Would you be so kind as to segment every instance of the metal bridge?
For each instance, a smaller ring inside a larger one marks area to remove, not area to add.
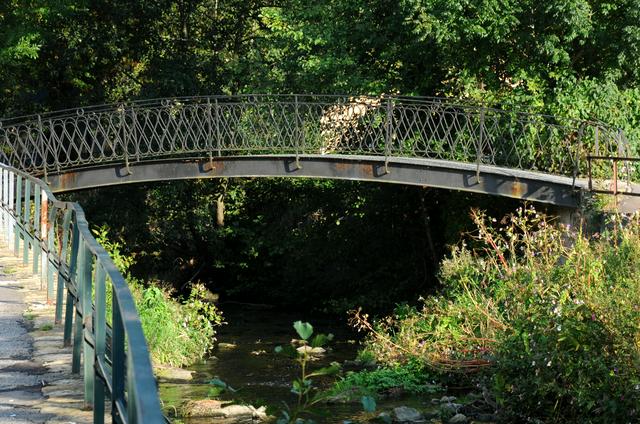
[[[108,185],[160,180],[238,176],[274,176],[336,178],[420,185],[499,195],[572,207],[579,205],[581,191],[589,186],[589,177],[613,178],[612,164],[592,160],[630,156],[624,135],[600,122],[574,120],[510,110],[501,110],[436,98],[297,95],[239,95],[153,100],[122,104],[97,106],[3,120],[0,129],[0,159],[22,171],[45,179],[54,193]],[[622,168],[628,177],[631,166]]]
[[[33,262],[33,270],[45,280],[50,298],[56,300],[56,319],[61,322],[64,304],[64,344],[73,344],[73,369],[78,373],[83,363],[86,405],[94,408],[95,421],[101,423],[105,397],[110,398],[114,423],[161,422],[162,418],[146,343],[128,286],[103,248],[94,239],[79,204],[57,201],[53,193],[118,184],[175,179],[256,176],[333,178],[430,186],[511,197],[577,208],[583,192],[594,189],[592,180],[612,180],[616,192],[618,179],[631,179],[634,172],[624,134],[598,121],[581,121],[512,110],[501,110],[436,98],[296,95],[242,95],[167,99],[98,106],[0,120],[1,201],[3,229],[13,243],[14,252]]]

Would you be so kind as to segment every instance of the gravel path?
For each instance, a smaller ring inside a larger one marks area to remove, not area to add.
[[[84,405],[82,380],[81,376],[71,374],[71,349],[62,347],[63,330],[61,325],[54,325],[54,307],[46,301],[46,290],[42,290],[39,278],[31,274],[30,269],[22,266],[21,260],[15,257],[6,249],[0,247],[0,424],[88,424],[93,422],[92,411],[83,410]],[[104,419],[110,424],[110,415]]]

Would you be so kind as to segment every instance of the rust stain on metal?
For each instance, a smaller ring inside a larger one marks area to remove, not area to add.
[[[77,172],[66,172],[64,173],[59,175],[58,178],[58,189],[65,190],[63,189],[71,188],[75,187],[75,182],[77,178]]]
[[[224,160],[218,159],[214,159],[216,160],[206,160],[203,164],[203,165],[202,169],[206,172],[216,175],[218,175],[222,174],[225,168],[225,164]]]
[[[374,175],[374,170],[376,166],[377,165],[372,165],[360,164],[359,166],[361,169],[361,175],[363,175],[371,179]]]
[[[336,162],[334,165],[337,172],[340,173],[346,173],[353,165],[349,163],[341,162]]]
[[[48,203],[46,195],[44,192],[41,198],[40,219],[41,237],[45,242],[48,237],[49,226],[48,219]]]

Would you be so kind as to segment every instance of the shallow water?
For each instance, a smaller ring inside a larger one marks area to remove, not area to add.
[[[231,394],[226,393],[219,397],[224,400],[232,400],[237,403],[246,403],[257,407],[265,405],[271,414],[279,415],[283,407],[282,402],[293,404],[296,398],[291,392],[291,381],[299,375],[300,370],[296,361],[273,352],[276,346],[289,344],[297,335],[291,324],[297,320],[308,321],[314,325],[314,333],[331,333],[335,336],[325,356],[311,365],[312,369],[328,365],[333,361],[342,362],[355,359],[358,347],[357,334],[353,333],[344,323],[337,320],[311,318],[295,313],[279,311],[275,308],[247,305],[225,304],[221,306],[228,324],[219,329],[217,338],[219,342],[210,359],[187,368],[195,371],[193,383],[189,384],[161,383],[160,394],[167,410],[179,409],[180,404],[187,400],[206,399],[211,386],[205,383],[216,377],[222,380],[238,392]],[[364,418],[360,403],[322,405],[320,415],[312,417],[318,423],[331,423]],[[386,401],[379,404],[381,410],[403,405],[425,408],[428,404],[428,399],[405,398],[398,400]],[[183,418],[183,422],[190,424],[200,424],[216,422],[211,418]],[[334,376],[315,383],[326,386],[330,385]]]

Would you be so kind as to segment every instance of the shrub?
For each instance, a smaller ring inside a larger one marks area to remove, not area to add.
[[[171,291],[154,283],[145,284],[131,275],[129,269],[135,262],[135,258],[122,254],[122,242],[109,240],[107,227],[103,226],[94,230],[97,240],[109,253],[114,263],[124,275],[129,285],[137,308],[153,362],[157,364],[176,366],[185,366],[205,357],[215,343],[215,327],[223,323],[222,314],[214,305],[206,301],[206,288],[199,284],[192,285],[190,293],[186,299],[176,300],[171,297]],[[107,296],[111,297],[111,290],[107,290]],[[108,297],[107,306],[111,304]]]
[[[385,367],[373,370],[366,370],[358,372],[349,372],[339,381],[335,385],[333,391],[336,393],[352,393],[357,395],[364,394],[392,394],[399,391],[400,394],[407,393],[417,395],[422,395],[434,393],[440,391],[441,387],[433,383],[433,379],[428,371],[422,366],[414,361],[409,363],[392,367]]]
[[[566,227],[552,225],[532,209],[522,210],[498,224],[477,211],[472,214],[479,231],[469,242],[453,249],[451,256],[442,262],[440,277],[443,287],[441,295],[424,301],[422,309],[401,308],[392,316],[373,324],[360,312],[353,313],[354,324],[369,331],[366,349],[381,363],[390,366],[417,361],[431,372],[457,373],[474,378],[479,382],[491,381],[503,418],[512,421],[537,419],[554,422],[625,422],[637,420],[637,407],[640,397],[640,281],[640,219],[634,217],[623,227],[615,219],[609,231],[589,237]]]

